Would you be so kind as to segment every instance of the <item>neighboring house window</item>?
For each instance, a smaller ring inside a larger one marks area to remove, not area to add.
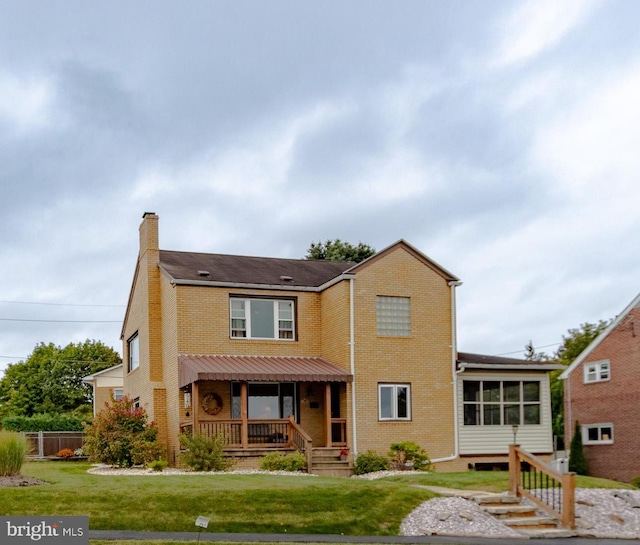
[[[139,337],[137,332],[128,340],[128,367],[129,373],[135,369],[139,366]]]
[[[113,392],[113,397],[116,402],[124,397],[124,390],[122,389],[114,389]]]
[[[394,336],[407,337],[411,335],[411,310],[409,297],[399,297],[377,296],[376,304],[377,318],[377,334],[381,336]]]
[[[591,383],[595,382],[606,381],[610,379],[610,361],[608,360],[601,361],[584,364],[584,383]]]
[[[583,444],[587,445],[592,444],[613,444],[613,423],[605,423],[603,424],[596,424],[582,425]]]
[[[231,337],[236,338],[265,339],[281,339],[294,340],[294,300],[248,299],[232,297],[230,301],[230,323]]]
[[[140,406],[141,406],[139,397],[136,397],[133,401],[133,403],[132,408],[135,409],[140,408]]]
[[[463,385],[463,399],[464,425],[488,426],[495,425],[531,425],[540,424],[541,418],[540,381],[508,381],[464,380]]]
[[[410,394],[410,385],[406,384],[379,384],[379,420],[411,420]]]

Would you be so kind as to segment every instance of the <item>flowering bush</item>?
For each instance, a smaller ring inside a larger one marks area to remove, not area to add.
[[[65,458],[74,457],[76,453],[72,450],[68,448],[64,448],[60,450],[56,453],[56,457]]]
[[[134,401],[126,396],[118,400],[114,400],[105,404],[105,408],[95,416],[92,424],[85,426],[85,435],[84,450],[89,454],[90,460],[121,467],[130,467],[134,465],[146,464],[150,462],[161,458],[162,448],[157,441],[157,429],[154,423],[148,423],[148,416],[142,407],[134,407]]]

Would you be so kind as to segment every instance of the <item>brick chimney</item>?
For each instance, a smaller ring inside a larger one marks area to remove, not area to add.
[[[158,222],[159,218],[154,212],[145,212],[143,215],[143,220],[139,228],[140,238],[140,253],[139,257],[142,258],[147,251],[152,250],[158,251],[159,249]]]

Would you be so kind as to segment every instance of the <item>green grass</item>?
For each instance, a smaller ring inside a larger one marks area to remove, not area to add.
[[[235,532],[376,535],[397,535],[402,519],[422,502],[434,497],[433,493],[398,482],[358,480],[354,479],[258,475],[153,476],[106,476],[86,474],[90,464],[79,462],[38,462],[25,464],[22,473],[48,481],[51,485],[0,489],[0,515],[88,515],[91,530],[168,531],[189,532],[197,530],[193,523],[198,516],[210,517],[208,532]]]
[[[108,530],[196,532],[195,519],[202,515],[211,519],[205,532],[373,535],[398,535],[400,522],[421,503],[435,496],[431,491],[407,484],[428,485],[499,492],[508,489],[508,474],[504,472],[477,472],[410,474],[371,481],[359,479],[257,475],[147,476],[114,476],[92,475],[85,472],[91,465],[84,462],[34,462],[25,464],[22,473],[52,483],[48,485],[14,488],[0,488],[0,515],[88,515],[91,530]],[[631,488],[621,483],[579,476],[577,483],[579,487]]]

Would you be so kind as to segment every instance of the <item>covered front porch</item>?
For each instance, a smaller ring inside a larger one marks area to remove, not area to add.
[[[295,449],[305,453],[311,469],[313,452],[321,448],[332,454],[348,450],[347,405],[347,384],[353,377],[334,364],[321,358],[301,357],[249,356],[180,355],[179,360],[179,374],[181,403],[180,432],[224,437],[226,450],[239,456],[257,455],[261,451]]]

